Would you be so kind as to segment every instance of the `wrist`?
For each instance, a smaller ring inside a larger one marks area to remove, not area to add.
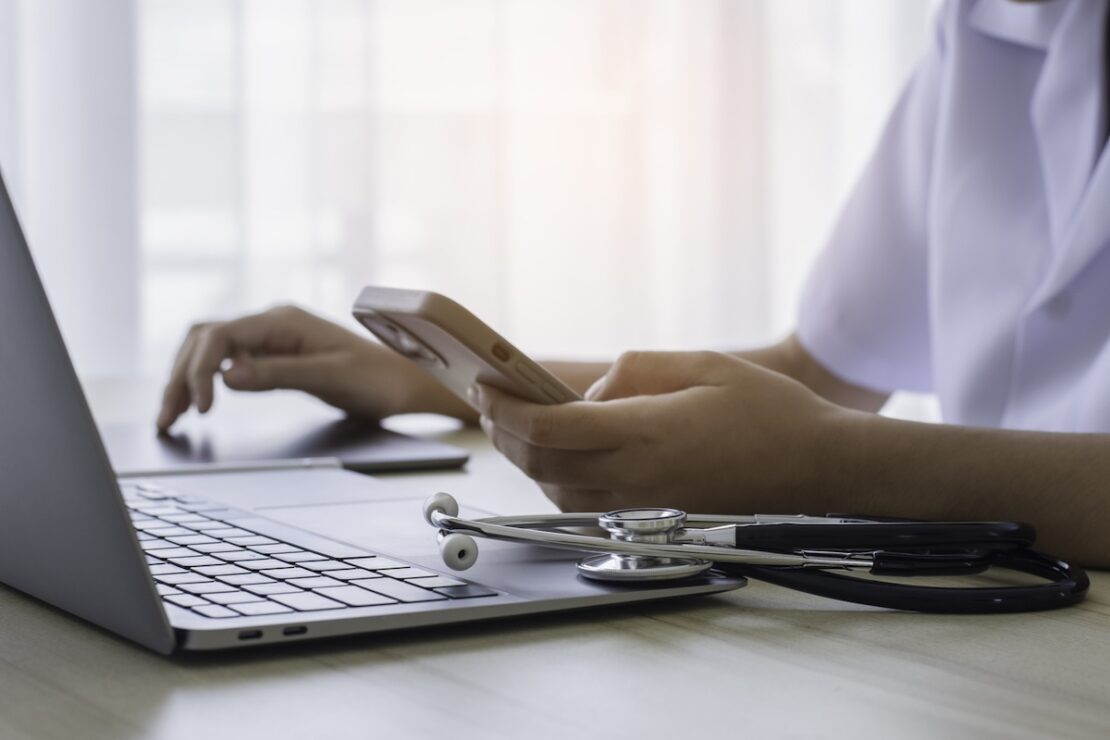
[[[836,512],[859,513],[869,508],[869,486],[866,477],[867,469],[866,460],[873,454],[870,450],[877,429],[885,420],[876,414],[854,410],[831,403],[827,403],[812,425],[815,436],[810,458],[809,475],[802,504],[807,512],[817,514]]]

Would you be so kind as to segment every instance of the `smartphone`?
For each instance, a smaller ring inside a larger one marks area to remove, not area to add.
[[[579,395],[543,367],[524,354],[460,304],[436,292],[369,286],[361,291],[352,309],[354,317],[384,344],[422,367],[468,404],[467,389],[476,382],[489,385],[531,402],[543,404],[558,404],[582,399]]]

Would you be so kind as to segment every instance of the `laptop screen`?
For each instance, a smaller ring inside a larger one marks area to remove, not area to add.
[[[4,182],[0,177],[0,581],[163,653],[172,649],[173,639],[131,528],[108,460],[21,230]]]

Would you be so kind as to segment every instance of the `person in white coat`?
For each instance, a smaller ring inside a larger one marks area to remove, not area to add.
[[[1043,548],[1094,566],[1110,566],[1110,281],[1110,157],[1104,156],[1108,131],[1107,2],[1095,0],[1019,3],[1008,0],[951,0],[940,9],[933,45],[909,83],[808,282],[795,334],[770,348],[732,353],[627,353],[613,364],[549,363],[570,384],[587,391],[587,401],[557,406],[533,405],[484,386],[473,389],[482,425],[496,446],[564,509],[596,511],[634,505],[676,505],[691,511],[854,512],[931,519],[1013,519],[1035,524]],[[238,389],[301,388],[353,413],[376,417],[404,411],[437,411],[472,420],[475,414],[400,357],[298,309],[283,308],[229,322],[197,325],[185,341],[166,391],[158,426],[165,430],[190,404],[205,412],[212,404],[212,378],[229,357],[224,383]],[[875,414],[896,390],[936,392],[946,423],[924,425]],[[366,368],[377,370],[379,383],[366,388]]]

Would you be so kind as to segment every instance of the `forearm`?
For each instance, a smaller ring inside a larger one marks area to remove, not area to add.
[[[843,413],[820,448],[817,476],[803,507],[815,511],[842,511],[935,520],[1008,520],[1032,523],[1038,532],[1037,548],[1093,567],[1110,567],[1110,468],[1110,435],[1024,432],[908,422],[852,412]]]
[[[861,411],[878,412],[888,398],[888,394],[876,392],[850,383],[833,374],[823,366],[811,355],[793,334],[780,342],[763,348],[733,352],[735,356],[792,378],[801,383],[820,396],[838,405]]]

